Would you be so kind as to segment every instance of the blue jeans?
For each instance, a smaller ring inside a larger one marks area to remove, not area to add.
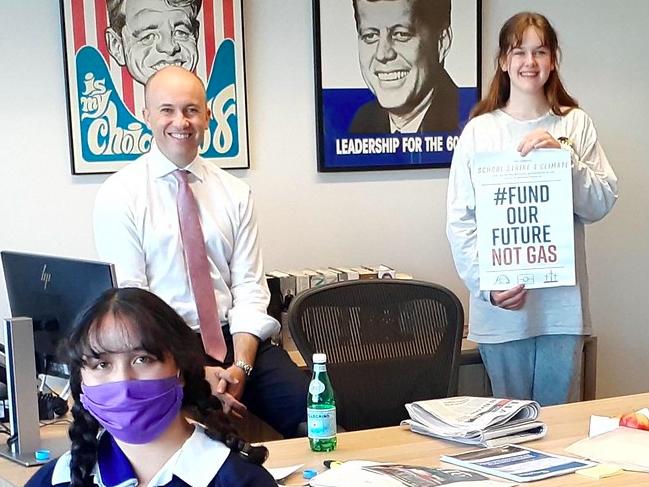
[[[584,336],[579,335],[546,335],[532,338],[496,344],[479,344],[479,350],[491,382],[494,397],[521,399],[532,399],[544,406],[571,402],[578,399],[579,383]]]

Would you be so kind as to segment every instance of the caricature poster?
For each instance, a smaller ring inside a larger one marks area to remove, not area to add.
[[[149,150],[153,138],[143,119],[144,83],[154,72],[168,65],[178,65],[195,72],[205,84],[211,119],[199,152],[205,159],[212,160],[223,168],[244,168],[249,166],[243,56],[242,11],[241,0],[61,0],[61,14],[64,40],[65,70],[67,84],[72,168],[74,174],[114,172]]]

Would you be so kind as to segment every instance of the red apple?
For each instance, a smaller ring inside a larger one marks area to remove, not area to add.
[[[635,412],[630,412],[632,413],[627,413],[621,416],[619,423],[619,425],[631,428],[649,431],[649,418],[643,414]]]

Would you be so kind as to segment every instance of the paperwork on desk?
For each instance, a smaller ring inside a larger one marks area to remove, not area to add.
[[[492,447],[535,440],[545,436],[548,427],[542,422],[537,420],[540,408],[539,404],[533,401],[475,397],[454,397],[409,403],[405,405],[411,419],[401,422],[410,426],[411,431],[430,436],[468,444]]]
[[[267,471],[271,474],[274,480],[278,481],[286,478],[302,467],[305,464],[298,464],[286,467],[281,467],[271,468],[265,467]]]
[[[354,460],[345,462],[336,468],[324,471],[312,479],[309,484],[312,487],[361,487],[365,486],[380,487],[428,487],[450,485],[454,487],[509,487],[516,484],[498,480],[492,480],[481,474],[458,469],[424,467],[398,464],[385,464],[369,461]]]
[[[499,477],[518,482],[530,482],[571,473],[579,469],[593,467],[594,463],[579,459],[541,451],[517,445],[506,445],[499,447],[482,449],[456,454],[440,456],[440,461],[449,463]]]
[[[591,416],[589,438],[578,441],[565,449],[569,452],[598,462],[617,464],[625,470],[633,471],[649,472],[649,431],[641,430],[619,426],[619,418],[609,418],[597,416]]]

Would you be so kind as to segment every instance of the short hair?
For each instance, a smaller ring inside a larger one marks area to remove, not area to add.
[[[124,3],[128,0],[107,0],[107,7],[110,27],[120,36],[126,21],[123,9]],[[197,34],[199,28],[199,24],[197,17],[202,5],[202,0],[164,0],[167,6],[174,8],[181,7],[187,7],[190,12],[190,17],[194,34]]]
[[[449,28],[451,23],[451,0],[410,0],[412,7],[412,13],[415,21],[424,25],[436,36],[445,29]],[[357,6],[358,0],[352,0],[353,4],[355,21],[357,30],[360,24],[360,19]],[[389,1],[396,1],[394,0],[365,0],[370,2]]]

